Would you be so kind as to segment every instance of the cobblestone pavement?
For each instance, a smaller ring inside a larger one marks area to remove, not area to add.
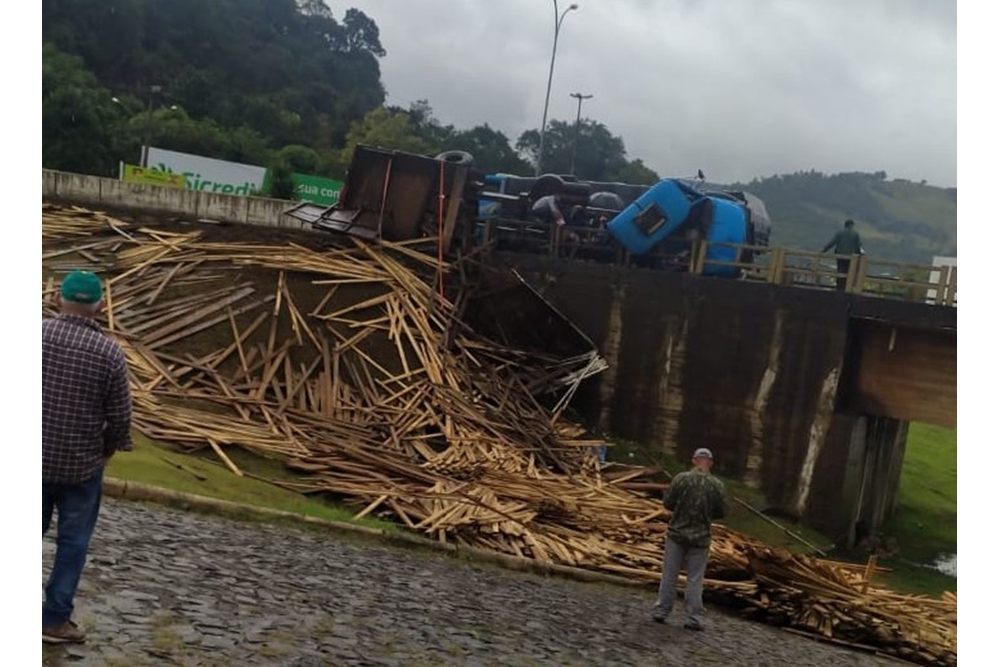
[[[679,627],[679,618],[660,626],[648,620],[655,595],[652,591],[514,572],[491,566],[479,566],[449,555],[384,546],[379,543],[286,526],[243,522],[106,497],[77,600],[76,621],[89,632],[87,645],[43,647],[43,665],[115,666],[170,665],[240,666],[273,665],[300,667],[327,665],[425,667],[448,666],[729,665],[743,667],[783,665],[810,666],[899,665],[894,661],[821,643],[710,609],[707,632],[693,633]],[[54,549],[50,535],[43,540],[43,585]]]

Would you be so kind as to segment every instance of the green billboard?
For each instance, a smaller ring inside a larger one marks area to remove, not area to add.
[[[300,201],[305,201],[320,205],[329,206],[334,204],[338,201],[339,193],[343,186],[342,182],[318,176],[298,173],[292,173],[292,180],[295,186],[295,198]]]

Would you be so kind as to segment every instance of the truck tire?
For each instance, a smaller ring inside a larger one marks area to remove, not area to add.
[[[443,152],[437,155],[435,159],[462,166],[470,166],[474,164],[474,158],[470,153],[458,150],[452,150]]]
[[[536,179],[529,192],[529,199],[533,202],[545,196],[560,194],[564,191],[565,182],[560,176],[553,174],[543,174]]]

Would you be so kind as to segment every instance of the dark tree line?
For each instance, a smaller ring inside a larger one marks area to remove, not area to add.
[[[516,142],[485,122],[467,130],[439,123],[426,101],[415,102],[407,109],[383,107],[385,96],[378,60],[385,54],[376,22],[357,9],[348,9],[337,19],[323,0],[43,0],[43,163],[45,167],[111,176],[117,173],[118,161],[137,162],[142,143],[224,159],[267,165],[282,170],[306,170],[335,177],[342,176],[354,145],[360,142],[431,154],[453,149],[473,153],[479,167],[487,171],[527,174],[533,172],[539,133],[534,129],[523,132]],[[627,160],[624,144],[601,123],[585,119],[577,136],[574,125],[556,120],[549,123],[543,170],[569,174],[572,162],[580,179],[654,182],[659,177],[639,160]]]
[[[377,25],[362,12],[350,8],[339,21],[320,0],[43,0],[43,165],[111,176],[117,170],[118,159],[135,162],[147,135],[154,145],[265,165],[279,159],[278,150],[289,145],[305,145],[320,154],[325,172],[340,169],[333,150],[342,145],[352,122],[384,101],[378,58],[384,55]]]
[[[116,177],[119,161],[137,164],[142,144],[271,167],[279,175],[295,171],[341,178],[357,143],[433,155],[448,150],[467,150],[485,172],[533,174],[540,140],[537,127],[510,138],[487,122],[466,129],[440,123],[427,101],[416,101],[407,108],[386,107],[378,60],[386,54],[376,22],[357,9],[347,9],[338,19],[322,0],[43,0],[43,164],[46,168]],[[847,216],[858,219],[870,251],[884,257],[919,258],[955,252],[957,192],[888,179],[885,172],[825,175],[813,170],[737,184],[763,198],[773,218],[775,243],[807,248],[820,246]],[[580,179],[650,184],[660,178],[639,159],[629,158],[623,140],[598,121],[585,118],[579,124],[553,119],[548,124],[541,171],[577,175]]]
[[[385,54],[376,24],[362,12],[350,8],[341,20],[334,19],[326,5],[317,0],[170,0],[43,0],[43,42],[78,56],[102,85],[119,97],[130,96],[146,103],[151,85],[161,87],[157,103],[182,107],[192,118],[210,118],[223,127],[249,126],[276,145],[301,144],[332,145],[342,142],[351,121],[383,102],[385,94],[381,84],[378,58]]]

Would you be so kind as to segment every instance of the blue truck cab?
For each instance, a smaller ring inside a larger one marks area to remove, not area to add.
[[[590,223],[599,218],[601,228],[606,230],[607,243],[621,245],[635,258],[646,256],[657,266],[658,257],[680,269],[677,259],[692,248],[691,239],[698,238],[709,241],[702,275],[739,277],[741,270],[725,263],[751,262],[755,252],[746,250],[741,252],[735,245],[764,247],[768,245],[771,225],[763,201],[749,193],[675,178],[664,179],[652,186],[582,181],[569,176],[550,174],[532,178],[506,174],[486,174],[483,179],[477,203],[479,222],[492,218],[516,220],[526,218],[529,207],[540,196],[559,193],[567,209],[581,209],[584,213],[597,211],[600,215],[589,216]],[[615,199],[620,205],[609,207],[593,199]],[[567,216],[571,228],[575,221]]]
[[[762,240],[756,230],[749,205],[735,194],[722,192],[705,193],[679,179],[664,179],[652,187],[624,209],[608,223],[608,232],[633,255],[643,256],[671,238],[692,234],[709,242],[703,275],[737,277],[741,271],[736,267],[719,263],[735,263],[740,253],[738,248],[721,244],[756,245]]]

